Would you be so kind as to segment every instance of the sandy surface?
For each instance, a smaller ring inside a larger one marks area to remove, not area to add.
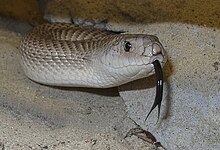
[[[119,96],[117,88],[101,90],[97,89],[69,88],[57,88],[40,85],[27,79],[23,73],[19,64],[19,55],[18,46],[21,37],[20,33],[26,32],[32,27],[24,22],[35,24],[43,22],[43,17],[50,21],[69,22],[120,31],[127,31],[131,33],[150,33],[158,36],[167,50],[170,61],[166,67],[166,76],[172,85],[166,92],[171,89],[171,101],[164,101],[163,107],[162,124],[151,132],[169,149],[219,149],[219,100],[219,66],[220,62],[219,49],[220,51],[219,40],[220,19],[219,0],[202,0],[180,1],[174,0],[162,1],[158,0],[146,2],[145,0],[133,1],[120,0],[114,3],[107,0],[95,2],[90,0],[80,1],[68,0],[60,1],[40,0],[39,4],[37,0],[24,0],[12,1],[0,0],[0,15],[11,19],[0,19],[0,80],[0,149],[6,150],[11,149],[59,149],[94,150],[98,149],[111,150],[153,149],[153,146],[133,136],[124,140],[123,137],[134,124],[128,117],[132,118],[145,129],[151,128],[143,120],[147,108],[152,105],[146,105],[147,99],[154,97],[155,91],[153,83],[147,85],[142,83],[153,79],[140,80],[125,86],[121,94],[125,101]],[[156,110],[152,118],[156,119]]]
[[[179,149],[211,149],[215,150],[220,148],[220,132],[218,128],[220,121],[220,113],[219,109],[220,103],[220,72],[219,68],[220,64],[220,30],[199,26],[187,24],[155,24],[141,27],[147,30],[144,32],[151,33],[157,28],[157,33],[165,47],[168,57],[168,61],[164,68],[165,78],[164,95],[159,123],[155,125],[157,118],[157,107],[152,113],[146,122],[144,120],[153,103],[155,96],[155,86],[154,77],[147,78],[130,83],[120,87],[120,94],[124,100],[127,107],[128,115],[143,128],[153,133],[167,148],[172,150]]]
[[[47,149],[86,150],[101,149],[105,150],[113,149],[118,150],[137,149],[141,147],[149,149],[153,146],[134,137],[131,138],[123,139],[123,138],[130,128],[134,127],[133,123],[127,116],[124,103],[122,99],[118,94],[117,88],[107,89],[64,88],[59,88],[44,86],[36,83],[28,79],[24,74],[19,63],[19,51],[17,47],[21,37],[18,33],[8,31],[4,29],[0,29],[0,76],[1,80],[0,85],[0,116],[1,120],[0,127],[0,147],[4,150],[13,149],[18,150],[39,149]]]

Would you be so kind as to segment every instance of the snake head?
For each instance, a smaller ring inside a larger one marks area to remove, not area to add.
[[[166,59],[164,49],[162,45],[157,37],[152,35],[136,34],[122,34],[114,37],[110,37],[112,38],[110,43],[106,44],[107,46],[101,57],[101,61],[104,66],[107,66],[108,71],[112,73],[108,74],[110,75],[115,79],[115,83],[113,84],[117,84],[120,85],[131,81],[149,76],[155,73],[153,64],[152,64],[156,59],[160,62],[162,66],[166,61]]]

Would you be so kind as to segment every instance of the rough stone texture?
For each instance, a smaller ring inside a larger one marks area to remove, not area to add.
[[[36,0],[26,0],[12,1],[0,0],[0,15],[9,17],[35,24],[42,21],[40,14],[45,13],[44,18],[52,22],[72,22],[78,24],[118,31],[127,31],[131,33],[147,33],[157,35],[163,43],[169,57],[169,60],[165,67],[166,80],[161,119],[156,126],[157,110],[144,122],[145,117],[153,102],[155,94],[155,85],[153,77],[136,81],[120,87],[120,94],[123,98],[127,107],[128,115],[145,129],[151,131],[163,145],[169,149],[210,149],[219,150],[220,133],[219,129],[220,121],[219,103],[220,83],[220,19],[219,0],[171,0],[163,1],[159,0],[151,1],[141,0],[137,1],[121,0],[117,1],[101,0],[97,1],[87,0],[39,0],[38,4]],[[127,131],[135,125],[126,117],[125,110],[122,99],[117,94],[116,89],[101,90],[93,89],[60,89],[40,85],[29,80],[25,77],[18,63],[18,52],[17,48],[20,38],[16,33],[0,30],[0,79],[0,116],[1,120],[0,129],[0,149],[86,149],[113,149],[117,150],[146,149],[152,149],[152,146],[133,136],[125,140],[121,139]],[[25,27],[21,24],[12,23],[1,19],[0,24],[14,31],[27,31],[30,27]],[[36,8],[39,3],[40,9]]]
[[[26,33],[32,29],[32,26],[29,24],[25,22],[20,22],[10,18],[1,17],[0,15],[0,27],[11,31],[22,33]]]
[[[220,30],[184,24],[162,24],[143,27],[148,34],[157,29],[157,33],[165,47],[169,60],[165,67],[166,78],[164,98],[162,108],[161,119],[157,125],[155,125],[157,120],[157,110],[156,108],[146,122],[143,122],[153,103],[155,95],[155,85],[153,77],[136,81],[120,87],[120,94],[128,108],[127,109],[128,115],[143,128],[150,131],[169,149],[175,150],[176,149],[220,149],[220,132],[219,128],[220,122],[220,112],[219,108],[220,104],[220,40]]]
[[[115,1],[107,0],[81,0],[83,1],[75,0],[54,0],[52,1],[45,1],[45,4],[47,4],[44,18],[52,22],[71,22],[71,20],[76,24],[95,26],[101,27],[112,30],[122,30],[126,31],[130,29],[123,26],[123,24],[145,24],[159,22],[157,23],[170,22],[178,22],[205,25],[211,27],[220,27],[219,19],[220,13],[219,7],[220,3],[219,0],[165,0],[167,1],[156,0],[152,1],[148,0],[140,0],[136,1],[128,0],[119,0]]]
[[[17,33],[5,30],[0,28],[0,107],[0,116],[1,120],[0,127],[0,149],[5,150],[27,150],[31,149],[38,150],[47,149],[86,150],[95,150],[99,149],[106,150],[112,149],[119,150],[125,150],[145,148],[151,150],[153,146],[134,137],[123,139],[123,138],[130,128],[135,127],[132,121],[127,116],[125,112],[125,106],[123,101],[118,94],[117,88],[107,89],[94,89],[72,88],[59,88],[44,86],[36,83],[28,79],[24,74],[19,63],[19,50],[17,49],[20,37]]]
[[[220,142],[220,132],[218,128],[220,121],[219,101],[220,97],[220,72],[219,68],[220,64],[220,19],[219,0],[211,1],[196,0],[188,1],[176,1],[172,0],[164,1],[148,1],[144,0],[127,2],[123,0],[116,1],[92,1],[88,0],[79,2],[66,0],[67,1],[54,1],[48,5],[45,18],[53,22],[73,22],[77,24],[85,25],[119,31],[127,31],[130,33],[142,33],[155,34],[160,38],[166,49],[169,57],[169,61],[165,67],[166,79],[163,105],[161,119],[159,124],[155,125],[157,117],[157,110],[155,110],[148,120],[144,122],[145,117],[153,103],[155,92],[155,85],[153,77],[136,81],[120,87],[120,94],[124,100],[127,107],[127,111],[129,116],[146,130],[150,130],[168,149],[220,149],[219,140]],[[151,23],[151,25],[144,25]]]
[[[37,23],[43,22],[43,18],[41,15],[40,8],[38,7],[39,5],[38,0],[1,0],[0,3],[0,16],[5,17],[11,18],[16,20],[19,21],[31,23]]]

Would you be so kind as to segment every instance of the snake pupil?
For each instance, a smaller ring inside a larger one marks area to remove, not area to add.
[[[129,52],[132,46],[132,44],[130,42],[126,41],[125,42],[124,50],[127,52]]]

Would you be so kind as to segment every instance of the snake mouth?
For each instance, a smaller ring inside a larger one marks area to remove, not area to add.
[[[158,122],[160,114],[161,105],[163,93],[163,73],[161,65],[159,61],[160,60],[154,59],[156,60],[152,59],[154,60],[152,63],[154,66],[156,78],[156,94],[154,102],[150,110],[145,119],[145,122],[149,116],[154,109],[158,106],[158,118],[157,122]]]
[[[164,57],[161,52],[160,54],[159,54],[152,56],[151,55],[150,62],[150,63],[154,64],[154,63],[156,60],[160,62],[162,64],[165,62]]]

